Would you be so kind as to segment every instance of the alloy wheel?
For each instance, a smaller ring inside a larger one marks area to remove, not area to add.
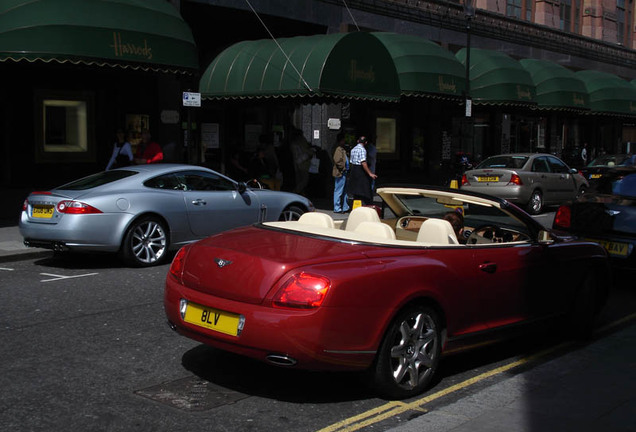
[[[141,263],[147,265],[153,264],[160,260],[166,252],[167,238],[163,227],[157,222],[153,220],[149,220],[141,223],[134,227],[131,233],[131,241],[130,245],[132,252],[137,260]]]

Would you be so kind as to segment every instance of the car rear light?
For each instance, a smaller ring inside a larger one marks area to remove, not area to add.
[[[571,228],[571,208],[566,205],[562,205],[557,210],[553,224],[554,228]]]
[[[22,211],[27,211],[28,209],[28,199],[25,199],[24,203],[23,201]]]
[[[466,175],[464,174],[463,173],[461,180],[461,186],[467,185],[471,185],[470,184],[468,180]]]
[[[66,200],[60,201],[57,205],[57,212],[65,214],[93,214],[102,213],[100,210],[87,204],[77,201]]]
[[[282,288],[277,293],[273,299],[273,306],[281,308],[304,309],[311,309],[318,308],[322,303],[330,287],[330,280],[325,277],[302,272],[294,275],[286,281]]]
[[[185,259],[187,251],[186,252],[186,247],[182,247],[177,253],[174,258],[170,267],[169,272],[172,275],[176,278],[180,280],[182,275],[185,263]]]
[[[520,186],[524,184],[523,183],[520,177],[516,174],[512,174],[509,182],[508,185],[516,185]]]

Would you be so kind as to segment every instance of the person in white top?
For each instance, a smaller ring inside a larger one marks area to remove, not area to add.
[[[129,141],[130,134],[125,134],[122,129],[118,129],[116,133],[116,139],[113,147],[113,151],[110,159],[106,167],[107,171],[111,169],[131,165],[133,160],[133,155],[131,145]]]

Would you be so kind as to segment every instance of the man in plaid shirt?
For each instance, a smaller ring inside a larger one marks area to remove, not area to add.
[[[370,170],[367,163],[367,153],[365,147],[368,141],[365,136],[361,136],[358,140],[356,146],[351,150],[350,159],[350,178],[347,190],[348,195],[352,196],[354,200],[361,200],[365,206],[372,204],[372,197],[371,182],[377,178],[377,175]]]

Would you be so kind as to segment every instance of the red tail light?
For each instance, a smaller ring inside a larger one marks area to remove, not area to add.
[[[520,177],[516,174],[512,174],[509,182],[508,185],[516,185],[520,186],[524,184],[523,183]]]
[[[560,206],[556,213],[554,221],[553,226],[557,228],[571,228],[571,207],[563,205],[565,206]]]
[[[28,209],[28,199],[25,199],[24,203],[23,201],[22,211],[27,211]]]
[[[466,175],[464,174],[463,173],[461,180],[461,186],[468,185],[470,184],[468,180]]]
[[[57,212],[65,214],[95,214],[102,213],[100,210],[87,204],[77,201],[65,200],[61,201],[57,204]]]
[[[170,267],[169,272],[172,275],[176,278],[180,280],[182,275],[185,263],[185,258],[187,253],[186,251],[186,247],[182,247],[177,253],[174,258]]]
[[[274,307],[300,309],[311,309],[318,308],[322,303],[330,287],[330,280],[325,277],[304,273],[293,275],[283,286],[274,297],[273,302]]]

